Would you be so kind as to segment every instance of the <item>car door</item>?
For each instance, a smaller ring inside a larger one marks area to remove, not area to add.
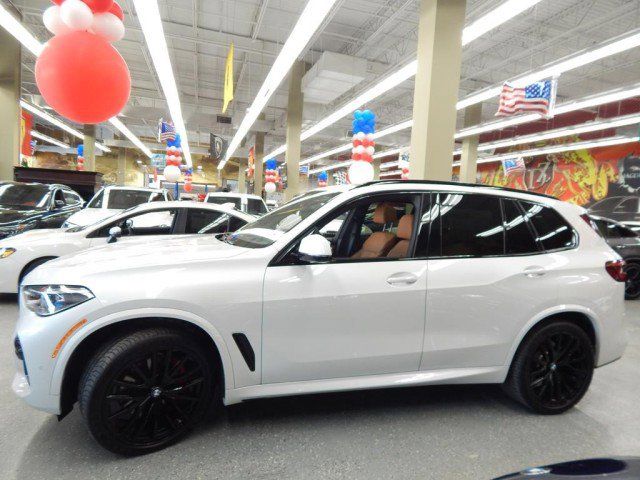
[[[64,197],[64,193],[62,189],[56,188],[51,195],[52,198],[50,204],[49,209],[43,216],[40,228],[59,228],[71,214],[75,211],[72,206],[68,205]]]
[[[514,339],[525,325],[538,313],[554,305],[563,284],[561,279],[563,262],[558,252],[575,245],[575,232],[555,211],[533,203],[527,203],[524,209],[520,202],[491,195],[448,193],[434,194],[434,208],[422,220],[419,248],[429,257],[427,315],[425,335],[425,350],[421,366],[421,370],[473,367],[487,367],[504,365]]]
[[[109,232],[112,228],[117,226],[121,229],[122,235],[117,239],[117,243],[126,243],[143,238],[146,240],[151,240],[164,237],[170,235],[183,233],[184,229],[183,223],[179,214],[180,209],[176,208],[167,208],[148,211],[138,212],[125,217],[121,217],[107,224],[91,234],[91,246],[104,245],[109,239]]]
[[[377,258],[363,258],[359,253],[368,237],[364,222],[368,209],[385,203],[406,214],[415,214],[421,207],[420,195],[389,194],[382,197],[368,198],[332,212],[299,238],[274,260],[266,270],[264,280],[263,327],[263,383],[315,380],[417,371],[420,361],[424,328],[427,261],[414,259],[411,250],[402,258],[389,258],[387,250]],[[333,256],[329,262],[318,264],[306,264],[295,257],[300,240],[308,235],[325,231],[325,226],[345,216],[337,234],[333,231]],[[375,227],[380,238],[392,238],[398,231],[400,218]],[[406,242],[414,248],[413,221],[403,223],[411,225]]]

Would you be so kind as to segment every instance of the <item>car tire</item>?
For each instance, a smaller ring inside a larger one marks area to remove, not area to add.
[[[114,453],[130,456],[148,453],[162,449],[180,440],[197,424],[204,419],[218,394],[215,368],[211,353],[194,338],[174,330],[163,328],[153,328],[130,333],[110,343],[95,355],[89,363],[81,378],[79,386],[79,406],[91,433],[98,443]]]
[[[627,275],[628,279],[625,285],[625,298],[628,300],[635,300],[640,298],[640,262],[636,261],[628,261],[625,271]]]
[[[58,257],[42,257],[31,262],[24,267],[20,274],[18,284],[18,288],[22,283],[22,282],[25,277],[39,266],[54,259]]]
[[[591,382],[595,365],[594,348],[590,339],[583,329],[571,322],[557,321],[535,330],[527,336],[520,346],[512,363],[504,389],[513,398],[537,413],[546,415],[563,413],[578,403],[586,392]]]

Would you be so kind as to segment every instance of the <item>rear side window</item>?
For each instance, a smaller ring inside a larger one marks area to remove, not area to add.
[[[186,234],[217,233],[221,233],[226,232],[228,216],[218,211],[194,209],[188,209],[185,231]]]
[[[104,189],[99,192],[99,194],[92,199],[87,206],[87,208],[102,208],[103,204],[104,196]]]
[[[247,206],[247,213],[254,215],[261,215],[267,213],[267,209],[263,201],[256,199],[249,198]]]
[[[522,201],[520,202],[532,224],[538,240],[546,251],[553,250],[564,249],[574,247],[577,243],[576,235],[573,229],[560,214],[551,208],[528,202]]]
[[[528,218],[527,217],[516,202],[512,200],[504,199],[503,202],[505,228],[506,232],[506,255],[538,253],[539,249]]]

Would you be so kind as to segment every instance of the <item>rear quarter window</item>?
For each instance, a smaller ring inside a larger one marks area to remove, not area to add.
[[[526,216],[530,221],[533,226],[536,239],[546,251],[558,250],[572,248],[577,245],[577,235],[572,226],[557,212],[553,209],[542,205],[524,201],[519,202],[524,209]]]

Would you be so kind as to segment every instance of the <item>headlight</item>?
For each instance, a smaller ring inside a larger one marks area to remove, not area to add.
[[[40,316],[49,316],[67,309],[72,308],[95,297],[90,290],[84,287],[78,286],[54,285],[43,285],[41,286],[27,286],[23,287],[22,292],[24,303],[26,307]]]
[[[16,250],[15,248],[3,247],[4,248],[0,248],[0,259],[3,259],[8,257],[17,251]]]

